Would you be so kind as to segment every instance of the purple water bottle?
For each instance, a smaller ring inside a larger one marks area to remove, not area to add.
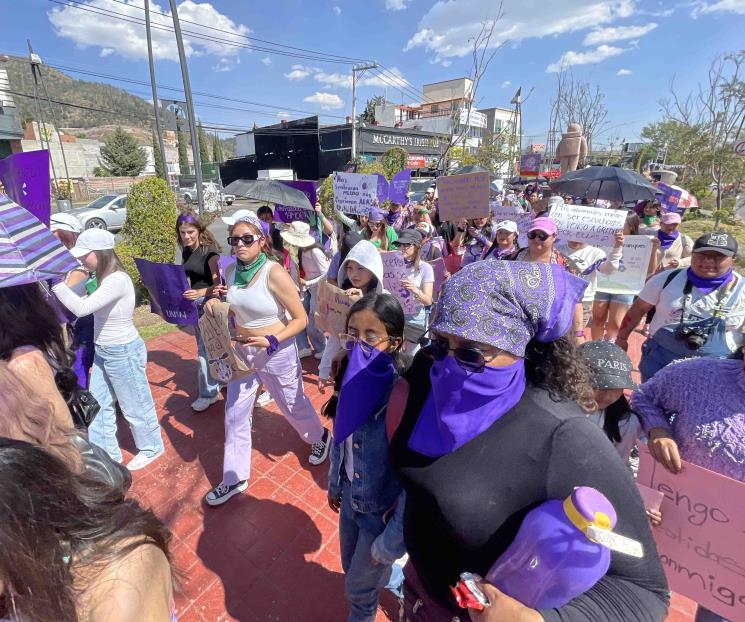
[[[549,500],[536,507],[526,515],[513,542],[489,570],[486,580],[530,608],[544,609],[561,607],[590,588],[606,574],[610,563],[610,549],[588,537],[587,533],[604,532],[610,534],[617,521],[616,512],[607,498],[593,487],[578,487],[564,500]]]

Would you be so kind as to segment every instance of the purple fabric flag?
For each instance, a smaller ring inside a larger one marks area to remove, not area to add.
[[[160,316],[169,323],[183,325],[187,324],[197,326],[199,318],[195,302],[183,298],[183,292],[190,289],[183,266],[172,264],[151,262],[137,257],[135,262],[143,282],[150,295],[151,312]]]
[[[50,199],[49,154],[47,150],[40,150],[31,152],[11,154],[0,161],[0,181],[4,187],[7,195],[19,205],[31,213],[45,225],[49,227],[51,208]]]
[[[294,221],[310,222],[314,214],[313,210],[317,201],[316,182],[303,180],[291,181],[280,180],[281,183],[298,190],[304,193],[309,200],[310,206],[308,210],[295,207],[276,204],[274,211],[274,221],[279,222],[290,223]]]
[[[399,204],[406,204],[408,197],[408,193],[412,170],[408,169],[398,172],[392,179],[389,188],[389,198],[391,202]]]
[[[678,212],[678,205],[681,197],[682,191],[661,182],[657,184],[657,191],[656,195],[660,205],[662,213],[671,212]]]
[[[377,193],[378,203],[381,204],[388,199],[389,186],[387,181],[385,177],[379,173],[375,173],[378,180],[377,189]]]
[[[218,268],[221,280],[223,284],[226,284],[226,271],[228,267],[236,263],[236,258],[233,256],[220,256],[218,260]]]

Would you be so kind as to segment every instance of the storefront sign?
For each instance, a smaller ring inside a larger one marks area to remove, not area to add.
[[[407,162],[407,168],[411,169],[422,168],[426,168],[426,160],[424,156],[413,156],[409,155]]]
[[[489,176],[487,172],[474,173],[446,176],[437,178],[437,188],[440,220],[457,222],[461,219],[469,219],[489,216],[489,199],[490,195]]]

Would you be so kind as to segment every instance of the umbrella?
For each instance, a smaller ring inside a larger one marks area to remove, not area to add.
[[[553,192],[592,199],[600,198],[611,201],[624,202],[654,199],[657,189],[651,182],[637,172],[617,167],[593,166],[568,173],[557,180],[548,182]]]
[[[680,213],[684,213],[686,209],[698,207],[698,203],[696,197],[686,190],[680,187],[673,185],[669,185],[662,182],[657,184],[657,197],[664,211],[672,211]]]
[[[548,181],[546,177],[538,175],[540,176],[535,177],[517,176],[510,179],[507,183],[510,185],[523,185],[534,184],[536,181],[540,184],[546,184]]]
[[[279,204],[313,211],[314,208],[304,193],[277,180],[253,180],[239,179],[230,183],[225,189],[225,193],[248,198],[267,203]]]
[[[75,259],[52,233],[32,214],[0,194],[0,288],[36,282],[65,275],[79,265]]]
[[[487,172],[491,182],[499,178],[490,171],[484,167],[477,165],[466,165],[460,167],[449,173],[449,175],[466,174],[470,174],[482,172]]]

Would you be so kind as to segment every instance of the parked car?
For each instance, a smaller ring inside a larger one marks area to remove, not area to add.
[[[411,178],[409,186],[409,191],[413,193],[417,193],[421,192],[423,195],[429,187],[434,187],[436,184],[436,178],[420,177],[418,178]]]
[[[106,229],[113,232],[121,229],[126,219],[127,209],[126,211],[127,194],[107,194],[96,199],[85,207],[73,209],[68,212],[78,218],[84,229],[89,229],[93,228]]]

